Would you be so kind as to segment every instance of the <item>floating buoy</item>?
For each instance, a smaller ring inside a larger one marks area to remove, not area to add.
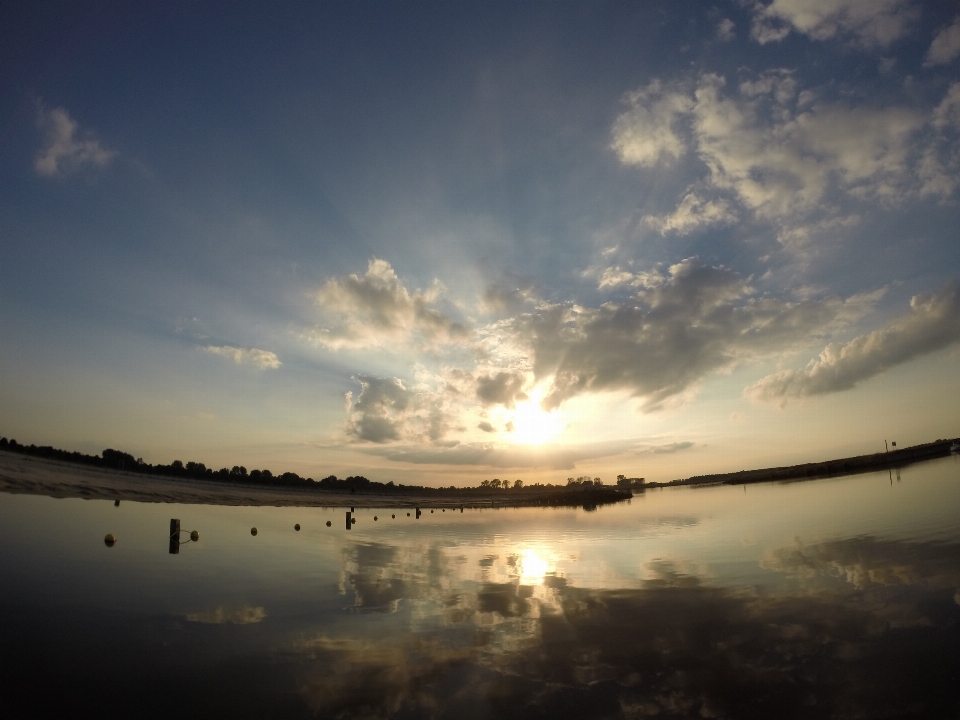
[[[356,518],[354,517],[355,518],[351,518],[351,523],[354,524],[356,523]]]
[[[396,515],[394,514],[392,514],[391,517],[393,519],[395,519]]]
[[[298,522],[294,527],[296,531],[299,531],[301,528],[300,524]]]
[[[114,507],[119,507],[120,503],[120,501],[119,500],[115,500],[114,505]]]
[[[406,514],[408,518],[410,515],[410,513],[408,512]]]
[[[445,509],[442,509],[442,512],[445,512]]]
[[[374,516],[374,521],[377,521],[378,520],[378,516]]]
[[[104,537],[104,542],[107,547],[111,547],[116,543],[116,538],[111,532]]]
[[[432,508],[430,511],[432,515],[434,511],[434,510]]]
[[[191,531],[190,536],[191,541],[195,542],[199,540],[200,535],[198,531],[194,530],[195,531]]]
[[[331,527],[331,521],[327,521],[326,524],[327,527]]]
[[[252,527],[250,532],[252,536],[256,536],[258,532],[257,528],[256,527]]]

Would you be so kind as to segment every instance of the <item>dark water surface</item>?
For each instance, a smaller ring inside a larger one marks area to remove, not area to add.
[[[346,531],[344,509],[223,507],[100,502],[0,494],[0,714],[4,717],[74,716],[93,709],[98,717],[591,718],[960,718],[960,459],[951,457],[900,471],[802,483],[657,490],[599,511],[531,509],[406,514],[410,509],[356,511],[357,523]],[[168,554],[169,519],[179,517],[184,531],[199,530],[200,539]],[[103,544],[107,532],[118,538],[113,548]]]

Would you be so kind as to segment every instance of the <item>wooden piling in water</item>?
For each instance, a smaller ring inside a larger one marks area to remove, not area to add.
[[[352,523],[351,520],[351,512],[347,510],[346,515],[346,529],[350,531]]]
[[[169,549],[169,554],[178,554],[179,552],[180,541],[179,537],[180,529],[180,519],[171,519],[170,522]]]

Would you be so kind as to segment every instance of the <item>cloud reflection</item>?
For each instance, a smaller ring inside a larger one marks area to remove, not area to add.
[[[521,584],[523,553],[489,554],[470,564],[446,562],[443,548],[420,548],[413,552],[384,546],[357,546],[349,554],[345,576],[361,608],[382,610],[408,598],[421,609],[415,633],[400,622],[389,630],[379,627],[376,639],[322,635],[300,644],[303,700],[322,716],[389,717],[715,717],[762,718],[884,716],[943,717],[956,710],[960,694],[951,680],[960,670],[960,608],[955,599],[960,580],[960,547],[954,544],[909,542],[863,537],[773,550],[762,565],[788,580],[785,585],[751,589],[712,587],[705,569],[680,562],[652,561],[641,589],[600,590],[574,587],[563,577],[547,573],[538,584]],[[498,567],[516,574],[505,581],[492,580]]]

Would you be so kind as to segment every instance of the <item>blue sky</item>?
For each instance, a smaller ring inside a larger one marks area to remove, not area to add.
[[[115,446],[154,462],[185,461],[423,482],[460,485],[495,475],[561,482],[567,475],[670,477],[876,451],[887,437],[903,444],[959,435],[960,350],[958,201],[960,169],[960,16],[950,3],[903,0],[777,0],[721,3],[313,3],[307,4],[71,3],[1,7],[0,261],[0,435],[92,452]]]

